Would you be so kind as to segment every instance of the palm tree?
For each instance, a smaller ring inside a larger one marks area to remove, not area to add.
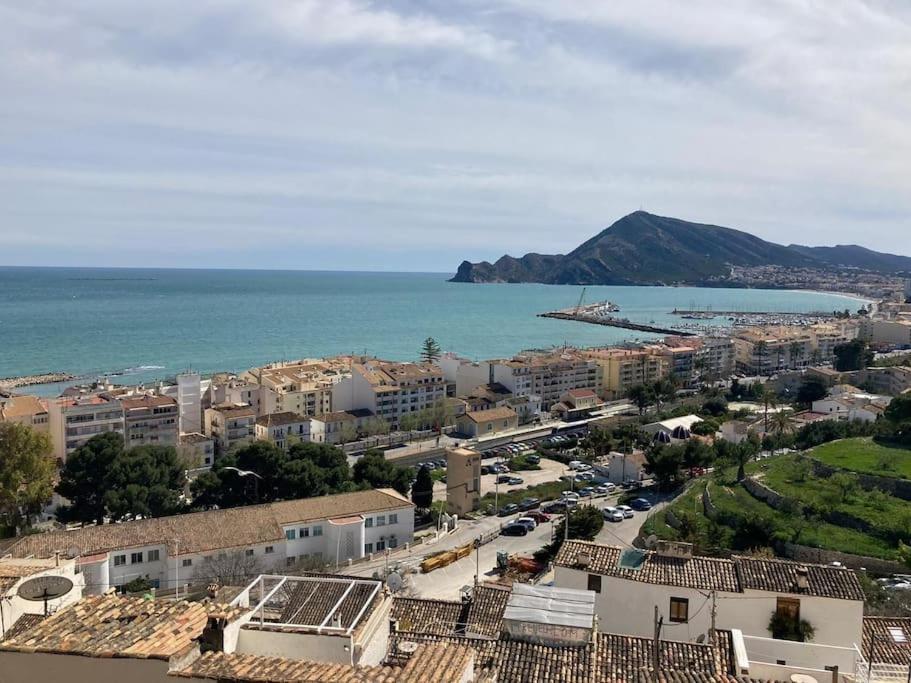
[[[652,389],[648,386],[643,384],[632,386],[627,392],[627,396],[637,407],[641,416],[645,411],[653,401]]]
[[[763,386],[761,399],[764,406],[764,430],[767,434],[769,430],[769,409],[777,407],[777,394],[767,386]]]
[[[660,411],[663,402],[673,400],[676,396],[677,387],[672,375],[658,380],[651,386],[651,392],[657,406],[657,410]]]
[[[772,419],[772,430],[776,435],[779,441],[778,446],[781,447],[781,439],[784,435],[792,432],[794,428],[789,413],[783,410],[776,412]]]
[[[799,355],[802,360],[803,352],[803,345],[799,342],[795,340],[789,343],[789,354],[790,366],[793,368],[799,367],[796,365],[795,360]]]

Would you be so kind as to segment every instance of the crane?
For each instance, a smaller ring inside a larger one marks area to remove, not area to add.
[[[579,298],[578,302],[574,310],[573,315],[576,316],[578,315],[583,303],[584,298],[586,291],[586,287],[583,287],[582,291]]]

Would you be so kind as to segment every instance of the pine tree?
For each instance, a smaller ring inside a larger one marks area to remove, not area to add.
[[[411,497],[414,504],[418,509],[430,509],[433,498],[433,481],[428,467],[421,467],[417,473],[416,479],[412,487]]]
[[[429,363],[440,358],[442,351],[439,345],[433,337],[427,337],[423,343],[420,355],[422,360]]]

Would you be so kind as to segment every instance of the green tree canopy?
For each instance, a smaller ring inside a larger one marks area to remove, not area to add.
[[[828,394],[828,389],[824,381],[820,378],[811,376],[804,379],[798,389],[796,399],[797,403],[803,405],[808,406],[814,402],[823,399]]]
[[[875,354],[868,346],[865,341],[859,339],[855,339],[844,344],[836,345],[833,350],[835,357],[834,365],[836,370],[841,371],[849,371],[860,370],[872,365]]]
[[[406,496],[416,476],[413,469],[398,466],[386,460],[381,452],[371,451],[366,454],[355,463],[352,469],[353,479],[356,484],[363,485],[369,488],[392,488],[402,495]]]
[[[69,500],[70,504],[58,509],[57,516],[63,521],[103,524],[107,511],[104,497],[109,488],[108,474],[114,466],[116,460],[123,454],[124,446],[123,435],[113,432],[108,432],[94,437],[69,455],[60,474],[60,480],[56,489],[59,494]]]
[[[633,402],[637,407],[641,416],[645,411],[654,401],[654,396],[652,388],[646,385],[641,384],[630,387],[627,393],[627,398]]]
[[[416,478],[412,487],[411,500],[418,509],[426,510],[430,509],[433,497],[433,481],[430,471],[426,466],[422,466],[417,472]]]
[[[0,424],[0,518],[3,524],[14,527],[19,525],[23,519],[27,522],[30,516],[39,512],[42,506],[52,498],[55,469],[52,453],[52,446],[49,436],[38,432],[26,425],[5,422]]]
[[[423,342],[420,354],[421,359],[425,362],[432,362],[440,358],[442,351],[440,346],[433,337],[427,337]]]

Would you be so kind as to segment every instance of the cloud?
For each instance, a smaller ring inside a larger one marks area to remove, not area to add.
[[[265,261],[293,252],[300,267],[343,267],[347,259],[368,262],[361,249],[384,254],[377,268],[449,271],[463,259],[493,259],[505,252],[565,252],[620,216],[638,208],[746,229],[776,241],[818,243],[859,242],[875,248],[910,253],[911,139],[907,134],[911,97],[911,8],[894,2],[772,0],[768,3],[653,0],[634,4],[579,0],[443,1],[286,0],[132,3],[119,0],[0,2],[0,209],[0,263],[72,260],[147,264],[151,253],[160,265],[236,265],[230,245]]]

